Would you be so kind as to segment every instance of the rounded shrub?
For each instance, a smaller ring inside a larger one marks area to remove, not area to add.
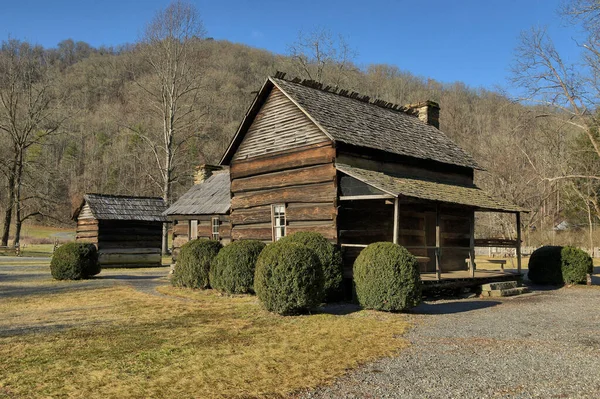
[[[256,264],[258,257],[265,246],[263,242],[255,240],[242,240],[235,241],[225,246],[218,254],[212,262],[209,275],[210,284],[212,288],[231,294],[241,294],[254,292],[254,275]]]
[[[403,247],[389,242],[380,242],[371,244],[359,253],[353,267],[353,272],[356,294],[359,303],[363,308],[387,311],[404,311],[418,305],[421,301],[421,283],[418,263],[416,258]]]
[[[535,284],[548,285],[560,285],[564,284],[561,267],[561,258],[562,246],[544,246],[534,251],[530,256],[528,268],[528,279]]]
[[[297,232],[293,234],[282,238],[280,241],[287,241],[304,245],[313,250],[319,259],[323,270],[324,286],[325,299],[335,299],[339,297],[343,275],[342,264],[342,258],[341,253],[336,246],[332,244],[321,234],[313,232]]]
[[[256,265],[254,284],[254,289],[259,299],[267,310],[283,315],[297,314],[305,312],[321,303],[323,296],[323,272],[318,258],[314,251],[307,247],[299,244],[281,241],[266,246],[259,256]]]
[[[581,249],[570,246],[562,247],[561,256],[561,268],[563,281],[567,284],[576,284],[585,282],[587,278],[587,274],[593,274],[593,261],[589,254]]]
[[[88,278],[100,273],[101,269],[98,263],[98,253],[94,244],[73,242],[62,245],[55,250],[50,265],[51,273],[54,279],[61,280],[76,280]]]
[[[209,274],[211,262],[217,255],[222,247],[221,243],[215,240],[201,239],[196,239],[190,241],[182,246],[178,255],[171,281],[172,285],[182,287],[206,289],[210,287],[209,282]]]

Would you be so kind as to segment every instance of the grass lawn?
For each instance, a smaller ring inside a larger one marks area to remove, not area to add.
[[[158,288],[163,295],[144,294],[124,285],[111,287],[77,290],[78,282],[53,282],[70,285],[75,289],[65,293],[43,294],[0,300],[0,397],[144,398],[153,397],[242,398],[255,397],[279,397],[299,389],[324,383],[360,364],[376,358],[394,354],[408,344],[402,337],[408,326],[405,315],[362,311],[342,315],[322,314],[288,317],[277,316],[262,310],[255,296],[221,296],[213,291],[194,291],[166,286]]]

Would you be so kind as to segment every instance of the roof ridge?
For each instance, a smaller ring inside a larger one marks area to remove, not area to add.
[[[133,199],[142,199],[165,200],[161,197],[139,196],[117,195],[110,194],[94,193],[87,193],[83,194],[86,196],[90,195],[102,197],[107,198],[114,198]]]
[[[273,78],[282,80],[290,83],[299,84],[303,86],[324,92],[359,101],[363,103],[369,104],[415,117],[418,117],[418,111],[417,107],[427,104],[431,104],[439,107],[439,104],[433,101],[429,100],[424,101],[414,104],[401,105],[396,103],[390,102],[377,98],[370,99],[372,98],[367,95],[363,95],[357,92],[335,86],[328,85],[324,86],[323,83],[310,79],[304,79],[297,77],[285,79],[286,73],[277,70]]]

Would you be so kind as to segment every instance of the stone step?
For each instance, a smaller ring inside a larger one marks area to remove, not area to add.
[[[519,295],[521,294],[528,293],[529,291],[528,287],[516,287],[518,288],[513,288],[494,290],[486,291],[482,291],[482,296],[497,297],[503,297]]]
[[[506,281],[502,282],[495,282],[487,284],[482,285],[481,287],[482,291],[502,290],[505,289],[517,288],[519,286],[518,285],[517,281]]]

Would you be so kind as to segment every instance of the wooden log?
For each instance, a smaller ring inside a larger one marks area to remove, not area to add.
[[[327,239],[331,241],[337,242],[337,230],[334,224],[328,223],[330,224],[297,226],[298,225],[291,226],[287,226],[286,231],[286,235],[290,235],[296,232],[302,232],[300,231],[309,232],[315,232],[323,235]]]
[[[322,182],[333,181],[336,177],[336,170],[333,163],[326,164],[309,167],[259,175],[240,179],[234,179],[231,184],[231,191],[235,193],[259,190],[267,188],[273,188],[286,187],[301,184],[321,183]]]
[[[91,238],[98,237],[98,232],[96,231],[89,231],[79,232],[79,230],[76,234],[76,239],[83,238]]]
[[[323,147],[306,149],[280,155],[271,156],[271,157],[231,163],[230,171],[232,181],[236,179],[265,173],[329,163],[333,163],[335,158],[335,150],[329,143]]]
[[[161,254],[142,254],[120,253],[107,253],[103,250],[99,251],[98,260],[99,264],[103,265],[118,264],[144,264],[161,263]]]
[[[249,208],[264,205],[279,203],[296,202],[322,202],[335,201],[336,197],[336,187],[334,182],[323,183],[301,186],[297,186],[254,192],[235,194],[232,200],[232,209]]]
[[[87,243],[98,244],[98,238],[96,237],[92,237],[88,238],[76,238],[77,243],[78,242]]]
[[[249,239],[262,240],[272,240],[272,230],[270,226],[268,227],[251,228],[246,226],[235,226],[232,230],[232,236],[233,240]]]
[[[100,231],[99,237],[100,241],[113,242],[119,241],[128,242],[134,242],[132,241],[141,242],[152,242],[157,240],[161,241],[161,235],[125,235],[107,234]]]
[[[237,209],[233,210],[231,214],[231,223],[234,225],[238,225],[260,223],[264,223],[271,222],[271,205],[264,205],[266,206],[253,207],[255,208]]]
[[[300,221],[323,220],[335,220],[337,213],[337,208],[331,203],[317,203],[299,204],[291,203],[286,210],[286,219],[289,221]]]
[[[220,238],[231,238],[231,228],[232,228],[230,223],[221,223],[219,227],[219,234]]]
[[[152,241],[108,241],[102,240],[98,241],[99,249],[118,248],[138,248],[142,247],[144,248],[153,247],[160,248],[163,241],[159,239]]]
[[[77,225],[79,226],[94,225],[98,225],[99,223],[100,222],[96,219],[78,219],[77,221]]]
[[[101,252],[104,254],[161,254],[161,248],[122,248],[120,249],[103,249]]]
[[[176,225],[173,226],[173,233],[177,235],[188,235],[189,231],[189,225],[187,222],[183,223],[179,220]]]

